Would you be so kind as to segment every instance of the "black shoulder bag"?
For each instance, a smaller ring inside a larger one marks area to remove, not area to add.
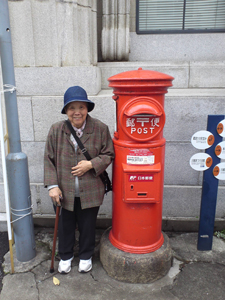
[[[87,160],[91,160],[91,157],[79,138],[76,134],[76,133],[71,124],[67,119],[66,122],[66,123],[71,132],[75,139],[78,145],[81,150],[82,154],[83,153]],[[104,185],[105,189],[105,193],[106,193],[112,190],[112,184],[110,180],[107,172],[105,170],[103,173],[99,175]]]

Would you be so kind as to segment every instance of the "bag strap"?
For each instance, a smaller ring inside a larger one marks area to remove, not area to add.
[[[84,146],[79,138],[76,134],[76,133],[71,124],[68,119],[67,121],[66,119],[66,123],[75,139],[79,147],[86,158],[87,160],[91,160],[91,156],[89,154],[87,150]],[[104,185],[105,185],[106,178],[108,178],[108,174],[105,170],[103,173],[99,175]],[[111,185],[111,182],[110,183]]]
[[[78,145],[81,150],[82,154],[83,153],[87,160],[91,160],[91,156],[89,154],[87,150],[84,146],[80,139],[77,135],[74,129],[69,121],[70,120],[66,120],[66,123],[75,139]]]

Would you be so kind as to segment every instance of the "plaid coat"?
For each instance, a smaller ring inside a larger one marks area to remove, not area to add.
[[[47,139],[45,148],[44,163],[44,184],[46,188],[49,185],[58,185],[62,192],[63,196],[62,206],[66,209],[71,211],[74,209],[75,179],[71,172],[71,168],[76,165],[79,161],[86,160],[85,156],[80,152],[79,146],[76,155],[74,146],[70,139],[71,132],[65,123],[65,121],[60,121],[51,126]],[[114,154],[113,143],[107,125],[98,120],[93,118],[87,114],[86,125],[83,132],[83,135],[80,139],[92,158],[91,163],[92,161],[93,168],[80,177],[78,177],[79,181],[79,189],[81,205],[82,209],[98,206],[102,204],[104,196],[104,186],[99,176],[107,167],[112,161]]]

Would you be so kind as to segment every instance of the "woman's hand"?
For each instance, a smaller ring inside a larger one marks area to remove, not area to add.
[[[74,167],[72,167],[72,172],[71,172],[74,176],[78,176],[79,177],[86,173],[88,171],[93,168],[92,163],[91,161],[83,160],[81,161]]]
[[[49,195],[51,198],[54,204],[55,205],[59,205],[60,207],[61,203],[60,198],[62,199],[62,194],[61,190],[57,187],[55,187],[49,190]]]

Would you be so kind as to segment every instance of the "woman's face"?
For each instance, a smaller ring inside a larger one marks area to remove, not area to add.
[[[70,103],[66,106],[66,113],[67,115],[69,120],[73,126],[77,128],[81,128],[87,116],[88,112],[87,104],[88,103],[79,101],[75,101]]]

